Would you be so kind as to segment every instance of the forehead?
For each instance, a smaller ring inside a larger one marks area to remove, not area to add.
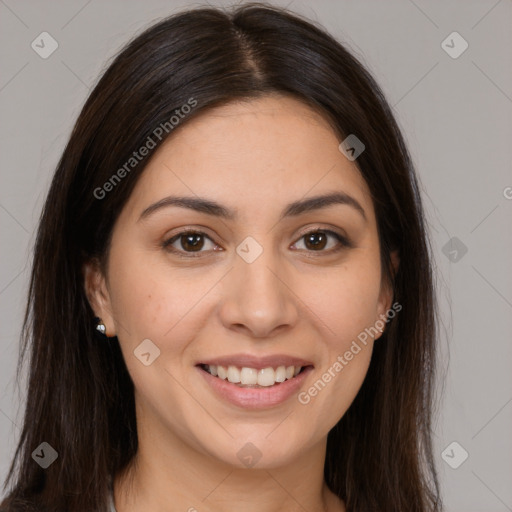
[[[240,220],[244,220],[244,212],[250,215],[261,209],[261,205],[284,204],[311,195],[315,195],[334,190],[347,192],[365,205],[365,210],[373,211],[369,190],[355,162],[349,161],[338,148],[340,140],[326,119],[306,104],[293,98],[282,96],[268,96],[260,98],[235,102],[208,110],[181,125],[158,149],[152,157],[137,184],[130,200],[131,206],[140,205],[172,193],[210,197],[240,212]]]

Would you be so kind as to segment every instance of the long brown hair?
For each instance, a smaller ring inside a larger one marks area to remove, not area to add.
[[[261,4],[248,4],[229,11],[207,7],[182,12],[158,22],[128,43],[105,72],[84,105],[55,172],[38,227],[28,300],[22,335],[18,373],[28,354],[28,394],[20,440],[3,490],[9,489],[3,510],[39,510],[77,512],[106,511],[110,478],[127,467],[137,451],[137,432],[134,408],[134,389],[116,338],[107,344],[96,336],[92,311],[84,291],[83,263],[94,257],[106,262],[112,227],[151,155],[145,157],[119,180],[105,198],[98,198],[98,190],[152,137],[158,147],[172,131],[166,131],[160,139],[154,137],[155,128],[164,125],[192,97],[198,104],[180,122],[180,126],[211,108],[238,99],[275,93],[291,95],[321,111],[342,138],[354,133],[367,146],[356,162],[371,192],[377,217],[383,271],[393,284],[394,300],[403,307],[375,346],[366,380],[350,408],[328,435],[324,477],[331,490],[346,502],[347,511],[427,512],[441,509],[431,438],[437,320],[430,247],[417,178],[404,139],[381,90],[364,66],[324,30],[284,9]],[[59,459],[45,470],[32,459],[32,452],[44,441],[57,450]],[[401,259],[397,273],[393,275],[389,254],[396,249]]]

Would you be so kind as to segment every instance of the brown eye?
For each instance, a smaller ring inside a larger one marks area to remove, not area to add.
[[[327,243],[327,237],[325,233],[319,232],[315,232],[305,236],[305,244],[308,249],[314,249],[312,250],[320,249],[324,249]]]
[[[341,235],[331,230],[316,230],[305,234],[299,239],[304,241],[305,249],[310,252],[334,252],[345,247],[350,247],[351,245],[347,239]],[[336,244],[332,245],[325,250],[329,242],[329,238],[334,238],[338,243],[336,248]]]
[[[191,231],[189,230],[179,233],[163,243],[163,247],[173,252],[185,254],[188,253],[195,253],[208,252],[202,250],[205,246],[205,242],[208,241],[213,245],[212,250],[217,246],[212,241],[205,233],[198,231]]]
[[[200,234],[192,233],[190,234],[182,234],[179,239],[182,247],[188,251],[199,251],[204,245],[204,240]]]

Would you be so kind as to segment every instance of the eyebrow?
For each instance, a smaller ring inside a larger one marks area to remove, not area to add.
[[[168,196],[149,206],[142,212],[138,220],[141,221],[160,209],[173,206],[189,209],[231,221],[236,220],[238,213],[236,209],[231,209],[212,200],[199,197],[175,196]],[[293,202],[286,206],[281,215],[280,220],[289,217],[294,217],[305,213],[322,209],[337,204],[349,206],[358,211],[366,222],[367,220],[366,213],[361,205],[356,199],[344,192],[335,192],[330,194],[319,195]]]

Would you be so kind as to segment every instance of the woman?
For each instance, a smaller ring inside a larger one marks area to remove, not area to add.
[[[115,59],[88,98],[55,173],[39,225],[21,355],[30,350],[30,377],[24,427],[6,485],[10,488],[1,510],[73,511],[210,510],[407,511],[438,511],[441,507],[431,445],[431,417],[436,339],[436,315],[428,240],[416,176],[404,140],[379,87],[361,64],[342,46],[320,28],[284,10],[253,3],[228,12],[210,8],[191,10],[163,20],[134,39]]]

